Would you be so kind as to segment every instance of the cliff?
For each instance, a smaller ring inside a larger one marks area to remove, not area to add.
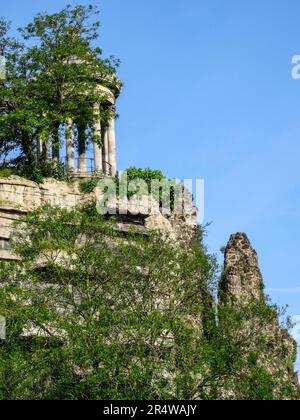
[[[247,365],[245,369],[249,369],[249,363],[258,368],[263,368],[272,376],[278,379],[278,383],[275,387],[278,398],[283,398],[281,386],[284,381],[289,386],[291,394],[299,392],[298,379],[294,371],[294,367],[297,351],[297,344],[289,334],[287,330],[281,327],[278,318],[278,313],[275,307],[268,304],[264,291],[264,285],[262,275],[259,268],[258,257],[245,233],[238,233],[231,236],[225,251],[224,269],[219,289],[219,320],[221,327],[225,329],[227,334],[239,348]],[[228,312],[237,317],[238,321],[237,329],[226,330],[228,319]],[[236,375],[231,385],[234,393]]]
[[[296,399],[299,394],[298,380],[293,368],[296,356],[296,344],[287,331],[280,325],[276,308],[269,304],[264,293],[263,279],[259,267],[258,258],[245,233],[238,233],[231,236],[225,251],[224,268],[219,285],[218,311],[214,312],[216,304],[212,296],[208,304],[201,303],[201,313],[190,315],[186,307],[181,314],[184,327],[190,326],[196,342],[205,349],[208,355],[213,352],[212,360],[204,360],[203,372],[194,378],[197,386],[206,381],[205,376],[209,371],[209,378],[216,378],[216,389],[213,394],[214,385],[209,385],[205,395],[210,393],[220,399],[242,399],[253,392],[253,399],[268,397],[266,389],[273,388],[272,396],[281,399]],[[10,240],[16,233],[13,222],[22,215],[46,205],[70,209],[89,201],[99,199],[99,190],[87,194],[81,193],[80,182],[74,181],[69,183],[48,179],[41,185],[15,176],[0,179],[0,260],[10,261],[19,258],[10,250]],[[124,234],[134,227],[144,236],[153,229],[159,230],[174,243],[184,243],[186,250],[191,248],[197,223],[197,210],[192,206],[186,207],[184,214],[164,216],[153,212],[143,200],[132,202],[128,215],[120,215],[116,211],[117,229]],[[157,308],[167,308],[173,292],[170,286],[164,298],[155,277],[153,281]],[[167,368],[163,368],[157,373],[158,381],[166,380],[170,382],[170,397],[176,398],[175,385],[176,374]],[[174,287],[185,289],[179,283],[188,275],[184,273],[176,274],[176,257],[171,261],[175,268],[171,274],[174,278]],[[173,342],[174,337],[166,330],[155,343]],[[200,292],[199,285],[200,279],[195,279],[195,289],[187,292],[189,296],[186,305],[192,302],[192,295]],[[118,279],[118,262],[107,266],[113,268],[114,274]],[[198,399],[204,398],[201,393],[194,391],[193,398]],[[116,210],[121,209],[122,203],[118,203]],[[174,257],[167,253],[165,259]],[[137,277],[137,288],[141,280]],[[207,346],[213,350],[207,352]],[[218,364],[214,362],[219,358]],[[139,267],[138,261],[135,265]]]
[[[0,259],[15,259],[9,250],[9,246],[10,239],[13,234],[13,223],[20,215],[24,215],[28,212],[46,205],[69,209],[92,200],[101,200],[101,195],[97,189],[90,193],[85,193],[81,192],[80,181],[64,182],[53,179],[45,179],[43,184],[38,184],[29,180],[16,176],[12,176],[5,178],[0,178]],[[176,241],[184,241],[189,242],[192,238],[194,229],[197,225],[197,210],[191,205],[185,209],[184,214],[179,215],[173,214],[168,216],[164,216],[158,212],[154,211],[155,204],[149,206],[148,201],[140,200],[132,200],[128,208],[128,214],[118,215],[119,208],[122,208],[122,203],[117,203],[115,216],[118,220],[118,228],[123,231],[128,231],[132,226],[144,233],[152,229],[159,229],[167,236]]]

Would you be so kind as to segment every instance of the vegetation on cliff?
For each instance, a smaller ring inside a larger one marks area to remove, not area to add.
[[[0,278],[0,300],[1,314],[7,318],[7,338],[0,342],[0,399],[7,399],[268,399],[297,398],[297,388],[285,375],[281,366],[271,369],[258,359],[261,354],[272,360],[275,352],[284,352],[283,348],[270,347],[270,340],[256,328],[241,336],[241,326],[249,319],[258,317],[260,323],[268,324],[276,312],[264,302],[251,302],[244,307],[220,306],[218,317],[212,295],[216,287],[217,268],[215,258],[207,253],[202,241],[194,241],[191,247],[163,241],[158,233],[137,234],[134,229],[126,234],[119,232],[113,220],[103,220],[92,205],[70,211],[50,207],[30,213],[17,223],[19,234],[14,238],[15,250],[21,261],[1,263]],[[204,237],[199,227],[198,238]],[[284,367],[293,365],[290,359]]]

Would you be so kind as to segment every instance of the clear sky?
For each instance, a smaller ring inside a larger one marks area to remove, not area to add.
[[[300,0],[158,0],[80,0],[81,4],[95,4],[100,7],[102,24],[100,44],[106,55],[115,55],[121,59],[120,75],[125,84],[118,106],[120,117],[117,124],[118,158],[119,170],[132,165],[162,169],[169,177],[186,178],[204,178],[206,183],[206,222],[213,222],[209,228],[208,244],[211,251],[217,253],[231,233],[245,230],[259,254],[262,272],[273,301],[281,305],[289,304],[289,313],[294,316],[300,314],[300,280],[299,267],[300,231],[300,182],[299,171],[300,149],[300,81],[291,79],[292,57],[300,52]],[[36,12],[46,10],[50,12],[57,11],[65,4],[78,2],[59,0],[12,0],[2,3],[0,14],[12,20],[14,29],[28,22]]]

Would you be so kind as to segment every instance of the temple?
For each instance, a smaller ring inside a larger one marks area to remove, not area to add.
[[[114,75],[114,81],[117,81],[113,90],[103,85],[99,82],[97,86],[99,97],[103,98],[101,102],[90,104],[93,108],[93,125],[94,137],[102,141],[93,142],[93,156],[88,155],[87,150],[87,142],[86,133],[87,125],[76,125],[70,118],[66,121],[65,138],[65,142],[66,157],[60,156],[61,152],[60,147],[54,148],[52,139],[52,154],[49,139],[39,139],[37,149],[38,158],[42,156],[45,161],[64,161],[68,173],[73,177],[84,178],[92,176],[115,176],[117,172],[116,153],[115,118],[116,100],[120,93],[121,81]],[[100,114],[102,110],[109,110],[111,117],[106,125],[101,124]],[[77,146],[78,150],[77,157],[75,152],[76,148],[75,136],[77,135]]]

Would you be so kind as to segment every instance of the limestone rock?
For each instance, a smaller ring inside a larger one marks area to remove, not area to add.
[[[57,207],[70,209],[83,204],[91,200],[101,201],[101,193],[97,188],[91,193],[82,193],[80,187],[80,181],[75,179],[71,182],[64,182],[49,178],[44,180],[43,184],[39,184],[17,176],[12,176],[5,178],[0,178],[0,259],[16,259],[9,251],[9,240],[13,233],[12,223],[21,215],[45,205],[57,206]],[[147,196],[140,199],[134,200],[130,200],[127,207],[128,212],[122,215],[124,203],[118,201],[111,203],[112,210],[111,214],[118,218],[118,226],[120,230],[125,232],[129,230],[131,225],[137,227],[140,231],[152,229],[160,230],[164,236],[176,241],[182,241],[189,242],[193,237],[194,231],[197,225],[197,211],[192,205],[186,206],[184,214],[180,215],[164,215],[157,211],[159,205]]]
[[[282,327],[279,321],[277,311],[267,302],[263,290],[263,279],[259,267],[257,254],[245,233],[238,233],[231,236],[225,251],[224,269],[219,292],[219,316],[220,328],[224,330],[232,342],[236,342],[238,347],[242,352],[244,359],[256,357],[255,365],[264,369],[278,379],[278,384],[274,394],[282,397],[283,381],[293,388],[296,396],[299,392],[299,387],[293,364],[296,358],[296,343],[286,329]],[[222,309],[229,305],[237,316],[238,322],[236,329],[229,329],[230,321],[222,317]],[[234,395],[234,378],[231,391]]]
[[[246,303],[253,298],[258,299],[263,297],[263,281],[258,262],[258,257],[256,252],[253,248],[246,234],[242,233],[238,233],[231,236],[225,251],[224,271],[223,275],[222,290],[225,294],[227,298],[232,297],[240,303]]]

